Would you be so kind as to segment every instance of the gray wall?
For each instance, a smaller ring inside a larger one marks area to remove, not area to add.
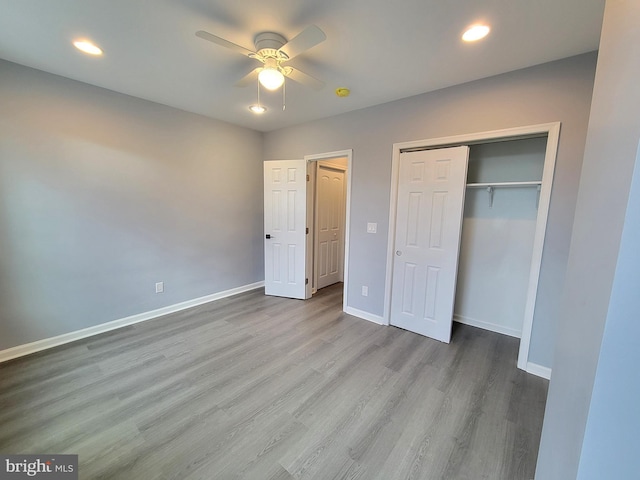
[[[640,478],[640,436],[637,429],[640,424],[640,382],[638,378],[640,326],[637,315],[640,310],[640,239],[640,149],[636,163],[617,265],[601,349],[580,461],[578,478],[586,480]]]
[[[262,225],[262,134],[253,131],[2,61],[0,65],[0,350],[263,280]],[[155,295],[154,284],[164,280],[166,293]]]
[[[637,343],[638,323],[638,242],[632,243],[638,232],[638,198],[635,185],[626,219],[625,215],[634,165],[637,171],[637,151],[640,138],[640,90],[637,85],[640,74],[640,31],[636,22],[640,15],[640,1],[609,0],[606,4],[588,133],[563,297],[555,354],[539,454],[536,478],[544,480],[567,480],[575,478],[582,458],[579,478],[600,478],[625,479],[638,478],[638,400],[639,388],[638,363],[640,359]],[[623,249],[619,248],[624,225]],[[592,391],[594,403],[589,413]],[[584,437],[588,418],[589,428]],[[594,388],[597,367],[598,377]]]
[[[376,315],[383,315],[384,288],[387,246],[392,147],[393,143],[557,121],[562,121],[561,135],[544,251],[529,361],[551,367],[560,293],[563,285],[592,92],[596,55],[592,53],[518,71],[265,134],[264,160],[301,158],[305,155],[352,148],[354,152],[352,178],[352,198],[349,279],[348,289],[350,306]],[[378,222],[378,233],[374,235],[366,233],[366,222]],[[361,285],[369,285],[369,297],[360,295]]]

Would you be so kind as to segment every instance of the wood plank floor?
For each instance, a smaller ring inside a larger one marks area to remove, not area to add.
[[[526,480],[533,479],[548,382],[515,369],[518,340],[467,326],[455,325],[452,343],[447,345],[392,327],[382,327],[341,312],[342,284],[326,288],[307,302],[263,296],[262,291],[253,291],[81,341],[0,365],[0,453],[79,453],[81,479],[385,479],[487,479]]]

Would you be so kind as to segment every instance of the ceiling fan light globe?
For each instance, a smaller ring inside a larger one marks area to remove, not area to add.
[[[269,90],[275,90],[282,86],[284,82],[284,76],[279,70],[270,68],[265,68],[258,74],[258,79],[261,85],[265,88]]]

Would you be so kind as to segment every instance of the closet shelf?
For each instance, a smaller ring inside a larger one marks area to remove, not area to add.
[[[495,182],[473,183],[468,183],[465,185],[469,188],[475,188],[498,187],[534,187],[541,186],[542,182],[540,181],[519,181],[515,182]]]
[[[468,183],[465,185],[469,188],[486,188],[489,198],[489,207],[492,208],[493,204],[493,200],[494,190],[497,186],[499,188],[510,187],[537,187],[538,197],[536,201],[536,208],[538,207],[539,201],[539,197],[541,189],[542,181],[528,181],[518,182],[514,181],[514,182],[476,183]]]

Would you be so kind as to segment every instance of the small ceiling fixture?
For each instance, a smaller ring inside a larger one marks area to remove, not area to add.
[[[490,27],[486,25],[475,25],[470,27],[466,30],[462,36],[462,39],[467,42],[473,42],[481,39],[487,36],[490,31]]]
[[[72,43],[77,49],[83,52],[88,54],[97,56],[98,55],[102,55],[103,51],[97,46],[91,42],[86,40],[77,40]]]
[[[254,104],[249,107],[249,110],[255,114],[261,114],[266,112],[266,107],[263,106],[259,104]]]

